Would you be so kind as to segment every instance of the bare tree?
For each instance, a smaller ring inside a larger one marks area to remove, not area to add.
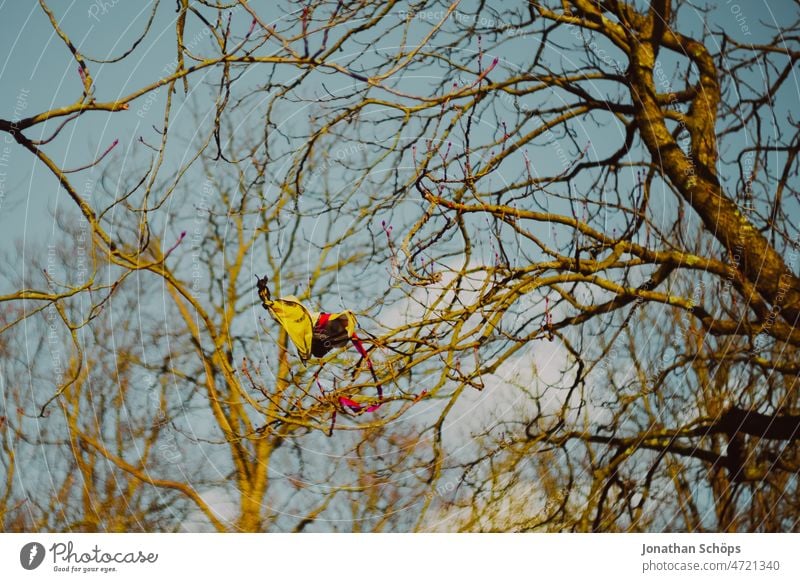
[[[248,3],[178,2],[176,14],[155,1],[140,34],[124,53],[100,57],[78,49],[54,8],[39,4],[76,64],[82,89],[73,103],[1,123],[0,129],[56,179],[73,204],[57,216],[66,240],[29,276],[8,261],[2,326],[3,366],[19,370],[19,385],[4,380],[3,522],[8,529],[277,530],[797,530],[797,358],[800,281],[797,274],[797,126],[789,111],[798,19],[796,10],[779,26],[753,25],[758,42],[696,23],[715,8],[683,2],[523,2],[501,6],[482,3],[319,2],[260,10]],[[313,312],[355,311],[367,356],[346,346],[303,364],[286,334],[261,306],[256,280],[267,281],[273,297],[293,294]],[[155,126],[78,164],[63,167],[47,151],[69,126],[87,127],[91,116],[137,116]],[[108,102],[92,72],[99,66],[125,66],[154,35],[173,28],[176,56],[144,86]],[[41,446],[63,457],[34,495],[14,486],[20,447]],[[28,329],[36,330],[39,352],[27,351]]]

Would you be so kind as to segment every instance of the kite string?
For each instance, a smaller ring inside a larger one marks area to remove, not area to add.
[[[378,393],[379,402],[383,400],[383,392],[381,383],[379,381],[368,353],[364,347],[361,341],[355,333],[354,333],[351,338],[355,348],[366,361],[367,365],[376,384],[376,388]]]

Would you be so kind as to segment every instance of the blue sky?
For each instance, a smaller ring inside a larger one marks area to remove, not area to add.
[[[73,102],[80,95],[81,83],[75,62],[53,30],[37,1],[6,1],[0,3],[4,33],[0,38],[0,92],[0,116],[8,120]],[[53,217],[67,204],[54,179],[31,155],[14,144],[0,152],[3,194],[0,218],[4,246],[18,239],[42,241],[51,237],[55,227]],[[65,168],[80,166],[95,158],[118,138],[120,142],[104,163],[118,163],[142,148],[137,139],[153,140],[157,136],[150,124],[159,124],[164,95],[163,90],[152,103],[144,97],[133,104],[130,111],[111,114],[101,112],[86,114],[45,148],[48,154]],[[149,3],[111,1],[73,2],[50,2],[63,28],[84,54],[101,60],[120,56],[144,28],[150,13]],[[90,64],[99,101],[115,99],[157,79],[173,66],[176,50],[174,44],[174,3],[166,1],[161,3],[152,29],[144,42],[121,64]],[[796,16],[796,8],[789,0],[757,4],[721,0],[707,18],[685,11],[685,30],[698,31],[704,24],[713,29],[725,29],[735,38],[753,42],[765,40],[760,22],[775,23],[788,22]],[[214,73],[209,69],[190,78],[190,94],[186,97],[181,90],[175,96],[177,103],[171,124],[177,134],[192,135],[194,121],[182,105],[193,99],[202,104],[208,102],[209,89],[203,84],[214,79]],[[187,45],[202,54],[211,48],[208,33],[191,19],[185,36]],[[99,172],[90,171],[74,176],[75,184],[90,191]],[[49,134],[55,125],[46,124],[25,132],[30,138],[39,139]],[[240,10],[234,19],[234,30],[245,31],[250,18]],[[270,21],[279,18],[275,5],[268,2],[269,9],[259,5],[258,10]],[[169,151],[166,167],[175,166],[185,151]],[[800,92],[796,78],[787,82],[787,91]],[[419,18],[420,31],[433,23],[434,19]],[[258,66],[247,75],[258,76]]]

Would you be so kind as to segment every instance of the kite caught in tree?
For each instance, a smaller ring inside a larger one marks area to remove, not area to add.
[[[351,341],[367,365],[375,382],[378,395],[378,403],[365,407],[353,400],[344,396],[339,397],[340,404],[349,408],[354,412],[372,412],[378,408],[383,399],[382,388],[367,351],[355,332],[357,321],[355,315],[349,310],[339,313],[313,313],[294,296],[288,296],[272,300],[268,287],[268,278],[257,278],[257,290],[263,306],[284,330],[297,349],[299,357],[304,363],[311,357],[321,358],[333,349],[342,347]]]

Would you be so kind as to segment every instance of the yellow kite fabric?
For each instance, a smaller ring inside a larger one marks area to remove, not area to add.
[[[272,316],[286,331],[289,337],[296,347],[301,360],[305,361],[310,357],[314,323],[312,316],[308,309],[293,296],[288,296],[271,302],[266,306]]]
[[[310,357],[313,338],[314,318],[307,308],[295,296],[289,296],[276,300],[272,300],[268,287],[267,278],[258,278],[258,293],[264,307],[287,333],[290,339],[295,345],[301,360],[305,361]]]
[[[276,300],[272,300],[268,287],[267,277],[257,278],[257,287],[263,306],[287,333],[289,337],[296,347],[301,360],[305,363],[312,355],[320,359],[333,349],[345,346],[351,341],[366,363],[375,382],[379,403],[364,407],[348,397],[341,396],[339,400],[341,404],[356,412],[363,410],[371,412],[380,408],[383,398],[382,387],[367,351],[355,332],[357,324],[356,316],[349,310],[338,313],[326,313],[312,314],[295,296],[289,296]]]

